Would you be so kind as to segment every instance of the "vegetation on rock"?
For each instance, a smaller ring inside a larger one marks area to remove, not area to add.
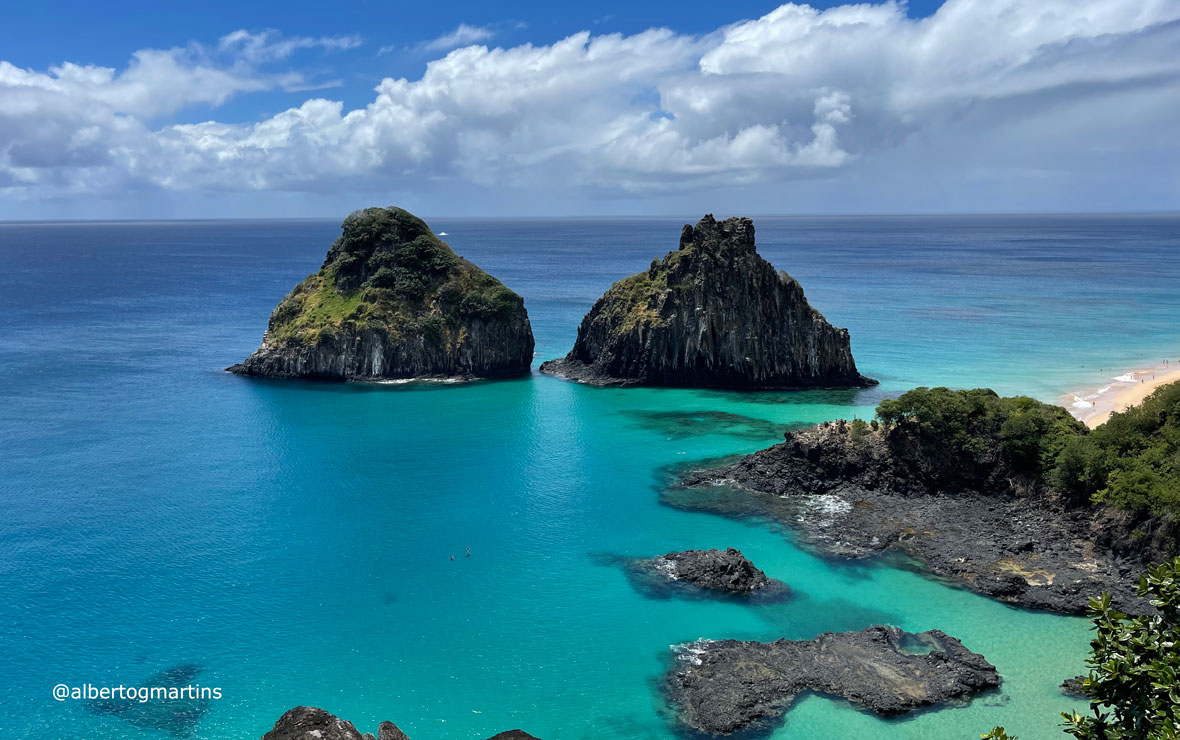
[[[1026,476],[1030,485],[1041,485],[1080,504],[1103,504],[1144,515],[1174,519],[1180,516],[1180,382],[1159,388],[1140,405],[1113,415],[1109,421],[1092,431],[1072,418],[1066,410],[1025,397],[1003,397],[984,389],[953,391],[946,388],[919,388],[879,404],[876,415],[887,428],[903,428],[927,442],[945,448],[949,453],[975,459],[999,456],[1013,471]]]
[[[320,270],[297,285],[273,311],[262,346],[250,358],[229,370],[247,375],[349,379],[431,377],[501,377],[528,373],[535,344],[522,299],[492,276],[456,254],[421,220],[399,207],[360,209],[347,217]]]
[[[449,246],[437,238],[422,220],[399,208],[370,208],[355,212],[343,222],[343,233],[332,246],[321,269],[303,281],[283,300],[272,315],[268,329],[275,339],[315,340],[322,332],[379,328],[394,336],[421,333],[441,339],[457,333],[462,319],[503,317],[522,304],[521,299],[496,279],[454,253]]]

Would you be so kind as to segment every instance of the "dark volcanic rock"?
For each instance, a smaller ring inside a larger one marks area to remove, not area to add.
[[[743,642],[734,640],[702,641],[679,647],[676,665],[667,673],[666,684],[681,721],[694,730],[719,736],[752,727],[767,728],[788,710],[798,692],[808,690],[841,697],[877,713],[894,715],[979,693],[1000,685],[1000,674],[983,657],[965,648],[958,640],[936,630],[915,634],[877,625],[858,632],[825,633],[810,641]]]
[[[321,709],[311,707],[299,706],[288,711],[277,721],[272,730],[264,735],[262,740],[372,740],[372,735],[362,735],[351,722],[340,719]],[[391,740],[398,735],[390,735]]]
[[[244,361],[227,369],[241,375],[346,380],[429,378],[498,378],[529,374],[535,341],[522,299],[490,275],[456,254],[419,219],[400,208],[368,208],[351,214],[342,224],[342,235],[332,246],[320,270],[295,287],[274,309],[260,348]]]
[[[264,735],[262,740],[374,740],[373,735],[360,733],[351,722],[340,719],[321,709],[301,706],[289,710],[277,721],[272,730]],[[392,723],[387,721],[380,724],[376,740],[408,740],[407,735]],[[499,733],[488,740],[536,740],[538,739],[518,729]]]
[[[786,433],[786,441],[720,468],[690,472],[682,481],[687,488],[669,488],[663,499],[671,505],[726,514],[756,514],[771,517],[797,531],[803,541],[830,555],[861,557],[897,550],[920,561],[928,570],[987,596],[1028,607],[1083,614],[1089,599],[1106,590],[1123,610],[1142,611],[1146,606],[1136,595],[1129,576],[1143,567],[1100,545],[1107,529],[1101,510],[1071,507],[1022,480],[999,457],[986,450],[973,457],[951,456],[900,429],[872,431],[840,421]],[[735,510],[735,488],[750,508]]]
[[[733,548],[674,552],[647,561],[655,572],[667,578],[691,584],[701,588],[730,593],[749,593],[771,585],[771,580],[739,551]]]
[[[760,257],[755,250],[753,223],[747,218],[731,218],[719,224],[708,214],[694,227],[685,225],[678,250],[653,263],[648,270],[615,283],[582,320],[573,350],[563,359],[543,363],[540,370],[589,383],[603,385],[634,384],[665,386],[759,389],[866,386],[876,383],[860,375],[852,358],[848,330],[834,328],[808,303],[798,282]]]
[[[391,722],[387,721],[383,721],[379,726],[378,732],[376,740],[410,740],[407,736],[401,729]]]
[[[1066,679],[1060,686],[1063,694],[1074,697],[1085,698],[1086,696],[1083,686],[1083,681],[1088,677],[1084,675],[1080,675],[1075,677]]]

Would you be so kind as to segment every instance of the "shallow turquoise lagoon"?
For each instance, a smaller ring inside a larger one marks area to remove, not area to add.
[[[0,732],[4,737],[257,738],[291,705],[319,705],[369,731],[390,718],[417,740],[480,738],[518,725],[541,738],[673,738],[676,733],[658,688],[672,645],[702,637],[801,638],[880,623],[948,632],[998,665],[1004,688],[965,705],[887,722],[821,696],[804,697],[774,738],[971,738],[999,723],[1027,738],[1055,738],[1058,712],[1071,708],[1056,684],[1081,670],[1088,640],[1085,620],[1017,610],[885,564],[822,560],[794,547],[789,534],[772,525],[677,510],[659,502],[670,468],[772,445],[789,426],[854,415],[868,417],[880,397],[922,384],[985,385],[1044,398],[1180,352],[1174,319],[1180,300],[1180,220],[1170,216],[1137,217],[978,217],[890,219],[758,219],[760,250],[801,280],[813,303],[836,324],[849,327],[860,368],[883,383],[870,391],[742,394],[703,391],[589,388],[547,377],[443,387],[391,387],[252,381],[220,372],[256,346],[270,308],[300,278],[317,267],[337,225],[320,221],[0,225],[0,251],[9,269],[0,276],[0,502]],[[525,295],[543,359],[566,351],[581,315],[607,286],[673,246],[685,219],[622,221],[432,221],[454,247]],[[685,548],[737,546],[772,576],[790,583],[797,598],[760,607],[706,600],[652,599],[634,590],[616,560]],[[225,695],[193,722],[99,715],[49,695],[55,683],[136,684],[162,669],[187,664]]]

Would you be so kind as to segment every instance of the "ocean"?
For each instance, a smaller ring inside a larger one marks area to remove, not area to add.
[[[1005,684],[970,703],[886,721],[824,696],[802,696],[773,737],[780,740],[972,738],[1000,723],[1024,738],[1060,737],[1059,712],[1080,706],[1060,694],[1058,683],[1082,671],[1089,640],[1087,620],[1015,609],[925,577],[902,564],[816,558],[774,524],[685,511],[661,503],[661,491],[677,466],[771,446],[789,427],[842,417],[869,418],[878,400],[916,386],[986,387],[1056,401],[1070,389],[1094,387],[1132,367],[1180,358],[1180,216],[1176,215],[768,217],[755,219],[760,254],[799,279],[813,305],[850,334],[859,369],[882,384],[869,390],[756,393],[587,387],[538,374],[512,381],[420,386],[340,385],[247,379],[222,372],[257,347],[270,310],[295,283],[318,268],[340,222],[321,220],[0,224],[0,713],[0,736],[8,738],[259,738],[290,706],[318,705],[370,732],[389,718],[416,740],[475,740],[517,726],[545,740],[599,737],[670,739],[679,735],[659,686],[674,645],[699,638],[794,639],[887,622],[910,630],[943,629],[998,666]],[[512,220],[427,219],[453,247],[524,296],[537,339],[537,362],[566,353],[581,317],[609,285],[676,247],[682,219]],[[785,603],[751,605],[712,599],[655,598],[634,589],[619,558],[726,545],[736,547],[796,593]],[[170,669],[222,694],[184,714],[153,703],[107,710],[50,696],[55,684],[139,685]]]

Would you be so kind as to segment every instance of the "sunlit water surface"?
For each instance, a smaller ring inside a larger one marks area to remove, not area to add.
[[[871,413],[879,398],[918,385],[983,386],[1050,399],[1132,367],[1179,355],[1180,220],[1173,216],[1068,217],[768,218],[756,220],[760,253],[801,280],[813,304],[836,325],[849,327],[861,371],[883,382],[874,391],[741,394],[689,390],[593,389],[549,377],[431,388],[251,381],[221,372],[256,347],[270,310],[292,285],[318,266],[339,225],[322,221],[0,225],[0,445],[0,736],[15,738],[258,738],[291,705],[312,704],[354,721],[364,732],[391,718],[416,740],[478,738],[518,725],[541,738],[672,738],[676,732],[659,690],[672,645],[700,637],[795,638],[889,622],[909,630],[942,629],[988,657],[1005,677],[1002,689],[970,703],[889,722],[820,695],[803,697],[775,738],[971,738],[999,723],[1027,738],[1057,737],[1057,713],[1072,706],[1056,685],[1081,670],[1088,640],[1085,620],[1017,610],[898,568],[822,560],[793,546],[789,534],[769,524],[688,512],[660,504],[660,490],[675,465],[769,446],[791,425]],[[542,360],[567,351],[581,316],[607,286],[675,246],[682,220],[433,221],[453,246],[526,297]],[[797,594],[790,602],[754,606],[704,599],[656,599],[635,590],[616,560],[686,548],[735,546]],[[171,717],[151,709],[104,715],[49,695],[55,683],[134,684],[181,665],[225,696],[194,715]]]

